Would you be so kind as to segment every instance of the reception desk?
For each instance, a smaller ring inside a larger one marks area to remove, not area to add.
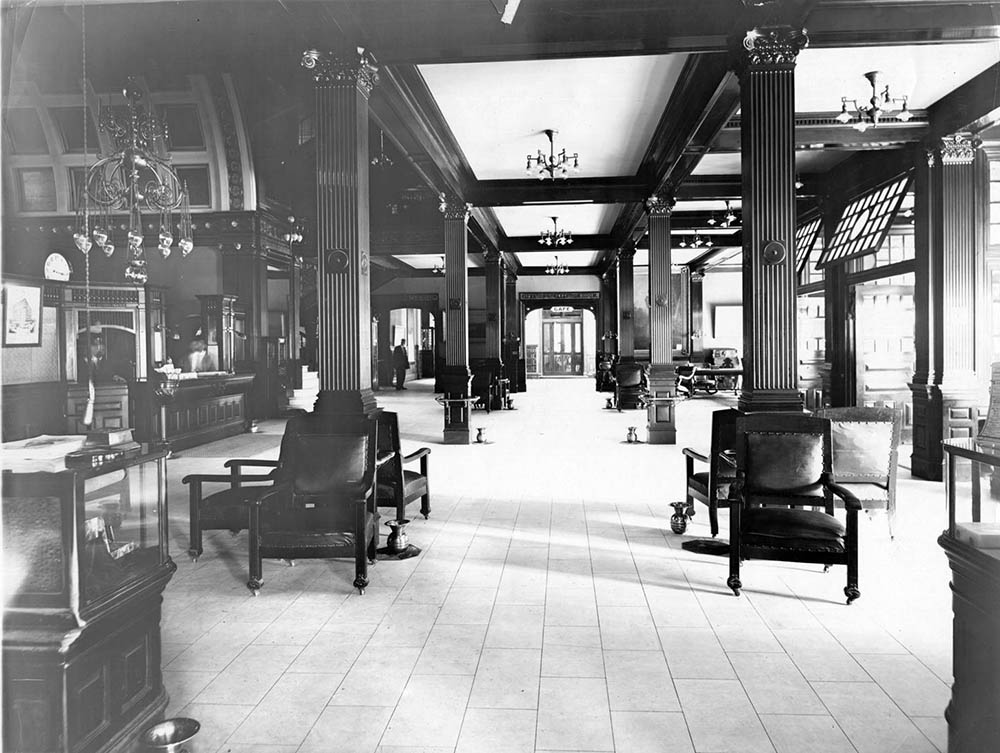
[[[184,373],[178,378],[142,381],[135,385],[133,399],[136,438],[140,441],[165,440],[175,451],[245,432],[250,424],[247,409],[249,402],[248,394],[253,387],[254,374],[203,373],[192,376]]]

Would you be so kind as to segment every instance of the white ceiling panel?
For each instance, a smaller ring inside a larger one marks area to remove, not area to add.
[[[428,254],[416,254],[414,255],[394,255],[394,258],[406,264],[415,269],[432,269],[438,265],[444,265],[444,259],[443,255]],[[481,266],[478,254],[468,254],[468,267]]]
[[[446,121],[478,179],[523,179],[527,154],[535,155],[540,148],[548,155],[549,146],[543,130],[554,128],[556,152],[579,153],[580,177],[624,176],[634,175],[685,62],[686,54],[428,65],[418,66]]]
[[[596,264],[602,252],[584,251],[542,251],[538,252],[520,252],[515,254],[521,264],[528,267],[544,267],[556,264],[556,256],[560,263],[570,267],[590,267]]]
[[[681,200],[676,202],[674,209],[674,213],[689,212],[713,212],[724,213],[727,209],[725,200]],[[730,208],[735,210],[741,208],[741,200],[735,199],[729,202]]]
[[[552,216],[558,217],[558,227],[577,235],[592,235],[609,233],[620,211],[620,204],[565,204],[563,205],[533,205],[494,207],[494,212],[508,237],[537,235],[544,229],[553,230]]]
[[[871,87],[862,74],[876,70],[884,72],[884,83],[889,85],[893,97],[908,96],[910,108],[925,109],[945,95],[1000,60],[1000,46],[994,40],[985,42],[938,45],[907,45],[886,47],[806,48],[797,56],[796,73],[795,112],[818,112],[839,110],[843,95],[865,105],[871,96]]]

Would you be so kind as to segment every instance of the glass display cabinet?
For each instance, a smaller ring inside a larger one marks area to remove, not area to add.
[[[953,674],[952,697],[945,714],[949,727],[948,753],[972,753],[994,749],[1000,736],[1000,714],[997,709],[997,700],[1000,696],[1000,442],[963,438],[942,442],[947,460],[948,527],[939,538],[939,543],[947,554],[952,571],[953,615]]]
[[[176,568],[167,551],[166,448],[144,445],[131,457],[91,461],[87,468],[67,469],[63,449],[79,437],[44,437],[4,445],[6,468],[2,475],[5,608],[3,643],[4,679],[3,707],[5,752],[56,751],[67,753],[90,753],[133,750],[138,732],[164,711],[167,701],[161,674],[160,626],[161,594]],[[30,452],[46,442],[53,448],[47,455]]]

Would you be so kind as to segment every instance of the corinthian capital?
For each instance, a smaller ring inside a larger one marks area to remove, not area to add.
[[[439,206],[439,210],[444,216],[445,220],[458,220],[467,221],[469,217],[472,205],[463,201],[461,198],[452,194],[441,193],[439,196],[440,201]]]
[[[648,214],[656,216],[670,216],[672,212],[675,202],[672,196],[661,194],[654,194],[647,199],[645,203],[646,209]]]
[[[967,134],[957,133],[949,136],[942,137],[939,149],[942,165],[964,165],[971,164],[975,159],[976,154],[981,145],[981,140]]]
[[[755,27],[747,32],[742,41],[742,63],[744,67],[787,65],[795,63],[798,53],[808,45],[808,36],[804,29],[780,25],[774,26]]]
[[[363,48],[359,47],[354,53],[340,54],[312,49],[304,51],[301,60],[301,66],[312,72],[315,84],[320,87],[327,87],[353,85],[368,97],[379,80],[378,68],[372,56]]]

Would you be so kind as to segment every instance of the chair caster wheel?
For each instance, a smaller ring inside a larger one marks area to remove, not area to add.
[[[259,589],[251,589],[251,596],[255,598],[259,596]]]
[[[847,605],[850,605],[854,601],[860,597],[860,592],[858,588],[854,587],[847,587],[843,590],[847,598]]]
[[[731,588],[736,596],[740,596],[741,592],[742,584],[739,578],[735,576],[731,576],[727,581],[727,585]]]
[[[829,572],[831,567],[831,565],[829,564],[825,564],[823,570],[824,574]]]
[[[375,559],[369,559],[368,562],[369,567],[373,567],[377,564],[377,560]]]
[[[190,559],[192,563],[197,563],[199,559],[199,555],[190,555]]]

